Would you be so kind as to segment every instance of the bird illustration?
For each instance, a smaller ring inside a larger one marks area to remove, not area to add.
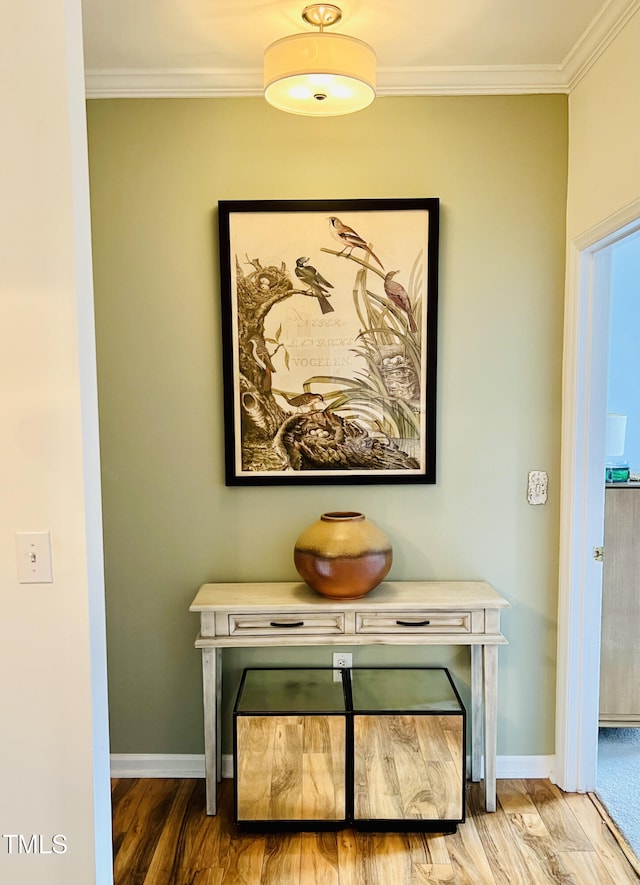
[[[411,305],[408,294],[402,285],[392,278],[400,271],[396,270],[387,273],[384,279],[384,290],[389,299],[407,315],[411,332],[417,332],[417,326],[412,313]]]
[[[313,266],[308,264],[310,258],[300,257],[296,260],[295,274],[300,279],[303,284],[309,287],[309,292],[305,293],[317,299],[323,314],[334,311],[334,309],[327,299],[331,296],[327,289],[332,289],[333,285],[323,278]]]
[[[360,248],[370,255],[380,266],[384,271],[384,267],[379,259],[355,230],[341,222],[339,218],[332,216],[329,219],[331,232],[334,237],[343,247],[340,254],[349,249],[351,254],[354,248]]]
[[[255,363],[264,371],[263,390],[269,390],[271,386],[271,375],[276,371],[274,367],[269,353],[262,337],[256,334],[250,337],[249,342]]]
[[[292,396],[291,397],[284,393],[281,394],[291,406],[301,411],[309,411],[320,408],[324,402],[324,398],[319,393],[305,392],[301,394]]]

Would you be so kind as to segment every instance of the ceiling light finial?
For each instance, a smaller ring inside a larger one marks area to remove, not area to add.
[[[304,33],[282,38],[267,47],[264,57],[264,92],[266,100],[275,107],[294,114],[314,116],[333,116],[351,113],[367,107],[375,99],[376,57],[373,49],[367,44],[355,38],[342,34],[326,33],[323,29],[339,22],[342,16],[340,8],[331,4],[311,4],[302,11],[303,21],[318,28],[318,32]]]
[[[303,10],[302,15],[303,20],[312,25],[320,28],[320,32],[325,27],[338,23],[342,17],[342,13],[340,8],[331,4],[313,4],[308,6]]]

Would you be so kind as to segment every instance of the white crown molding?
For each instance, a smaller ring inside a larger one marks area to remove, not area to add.
[[[378,69],[377,96],[442,95],[552,93],[566,92],[566,84],[560,66],[549,65],[531,66],[438,67]],[[86,74],[86,98],[196,97],[259,97],[263,94],[262,70],[164,69],[88,70]]]
[[[566,80],[568,93],[572,91],[617,36],[626,26],[631,19],[640,9],[640,0],[609,0],[609,3],[605,6],[588,27],[562,62],[562,68]]]
[[[399,95],[453,95],[498,94],[551,93],[564,92],[565,88],[560,67],[555,65],[522,65],[509,67],[500,66],[428,67],[418,68],[378,69],[377,95],[382,96]]]
[[[168,69],[113,69],[87,70],[85,74],[86,98],[120,98],[163,97],[246,97],[262,95],[262,71],[253,69]]]
[[[560,65],[478,66],[389,68],[378,69],[378,96],[567,93],[571,91],[640,8],[640,0],[610,0],[582,35]],[[262,71],[258,69],[90,69],[85,72],[86,98],[197,97],[255,97],[263,94]]]

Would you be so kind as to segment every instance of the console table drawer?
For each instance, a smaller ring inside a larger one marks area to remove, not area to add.
[[[237,614],[229,615],[229,636],[257,636],[289,634],[298,635],[310,634],[317,636],[344,633],[344,612],[305,613],[285,612],[286,613],[246,614]]]
[[[393,633],[410,633],[414,634],[429,633],[471,633],[471,612],[432,612],[424,611],[412,612],[402,611],[400,612],[376,612],[356,613],[356,632],[360,634]]]

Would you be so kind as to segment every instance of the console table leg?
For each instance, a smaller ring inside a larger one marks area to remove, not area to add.
[[[481,768],[483,733],[483,682],[482,659],[482,645],[471,645],[471,777],[472,781],[477,782],[481,780]]]
[[[485,806],[487,812],[496,812],[496,764],[497,742],[497,662],[498,648],[494,645],[484,645],[483,650],[484,688],[484,727],[485,749],[484,760]]]
[[[216,675],[215,679],[216,685],[215,691],[216,703],[216,779],[219,783],[222,778],[222,648],[215,648],[215,655]]]
[[[219,649],[215,648],[202,648],[204,727],[206,785],[206,806],[207,814],[213,815],[217,814],[218,746],[218,738],[220,726],[219,719],[219,669],[218,665]]]

